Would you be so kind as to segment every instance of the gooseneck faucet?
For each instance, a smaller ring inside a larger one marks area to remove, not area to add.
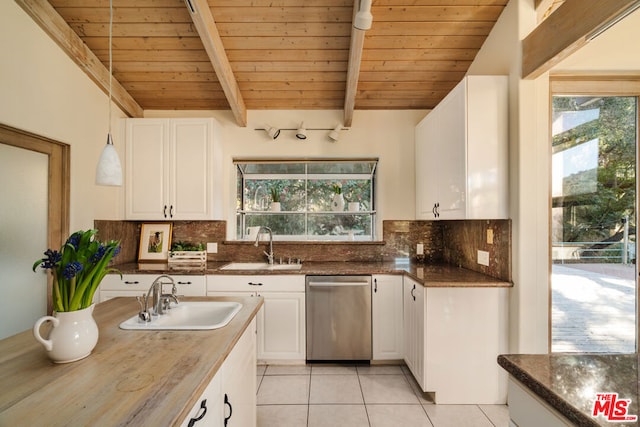
[[[167,275],[159,275],[152,283],[147,293],[141,297],[137,297],[138,301],[141,306],[141,310],[139,313],[140,320],[147,322],[151,322],[151,316],[163,315],[170,307],[171,300],[178,304],[177,289],[173,278]],[[163,293],[162,285],[172,285],[172,289],[170,294]],[[151,314],[148,307],[150,298],[153,298],[153,306]]]
[[[273,265],[274,264],[273,241],[273,234],[271,228],[263,226],[261,226],[257,233],[256,240],[254,246],[258,247],[261,232],[262,232],[263,229],[269,233],[269,252],[263,251],[266,256],[267,256],[269,265]]]

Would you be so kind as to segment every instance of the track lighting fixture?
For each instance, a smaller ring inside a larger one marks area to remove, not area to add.
[[[279,135],[280,133],[280,129],[275,128],[271,126],[267,125],[264,129],[271,138],[275,140]]]
[[[305,140],[307,137],[306,133],[306,129],[304,126],[304,122],[302,122],[297,130],[296,134],[296,138],[300,139],[301,140]]]
[[[333,142],[337,142],[339,139],[339,134],[342,129],[342,125],[338,124],[334,129],[329,132],[328,136]]]

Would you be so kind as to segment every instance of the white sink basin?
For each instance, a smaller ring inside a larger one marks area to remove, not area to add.
[[[220,328],[226,326],[240,310],[242,308],[242,304],[236,302],[216,301],[189,301],[176,304],[171,303],[171,309],[167,310],[165,314],[158,316],[152,316],[152,322],[144,322],[139,319],[138,314],[128,319],[120,324],[120,329],[135,330],[207,330]]]
[[[219,269],[224,270],[300,270],[303,264],[275,264],[271,265],[267,263],[236,262],[225,265]]]

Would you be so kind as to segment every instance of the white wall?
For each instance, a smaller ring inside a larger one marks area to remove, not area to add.
[[[308,139],[301,141],[295,138],[295,131],[283,130],[277,139],[272,141],[262,129],[266,123],[279,128],[296,129],[303,120],[306,128],[333,128],[342,121],[342,110],[253,110],[248,112],[248,126],[243,128],[237,126],[231,113],[226,111],[145,111],[145,117],[215,117],[221,125],[222,158],[227,218],[233,219],[235,215],[235,171],[232,165],[232,159],[238,157],[276,157],[280,158],[305,157],[380,157],[377,173],[377,237],[381,239],[381,223],[383,219],[410,220],[415,218],[414,127],[427,113],[423,110],[395,111],[355,111],[353,125],[347,130],[342,130],[338,143],[333,143],[327,138],[328,131],[308,131]],[[228,235],[233,236],[233,221],[228,221]]]
[[[95,166],[106,139],[108,124],[108,98],[32,20],[14,1],[0,1],[0,93],[0,123],[41,135],[71,145],[71,203],[70,230],[92,228],[94,218],[115,219],[123,217],[122,188],[95,186]],[[115,144],[122,158],[124,151],[123,141],[115,140]],[[113,112],[114,119],[124,116],[115,106]]]

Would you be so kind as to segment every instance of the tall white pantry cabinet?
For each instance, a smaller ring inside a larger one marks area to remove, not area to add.
[[[508,81],[506,76],[466,76],[415,128],[416,170],[416,219],[504,219],[508,217],[507,195],[508,187],[507,175],[508,147]]]
[[[222,219],[222,206],[220,193],[221,183],[221,167],[217,167],[216,163],[221,161],[218,151],[220,144],[216,137],[216,120],[208,118],[148,119],[126,119],[126,158],[125,162],[126,188],[125,217],[129,220],[203,220]]]

